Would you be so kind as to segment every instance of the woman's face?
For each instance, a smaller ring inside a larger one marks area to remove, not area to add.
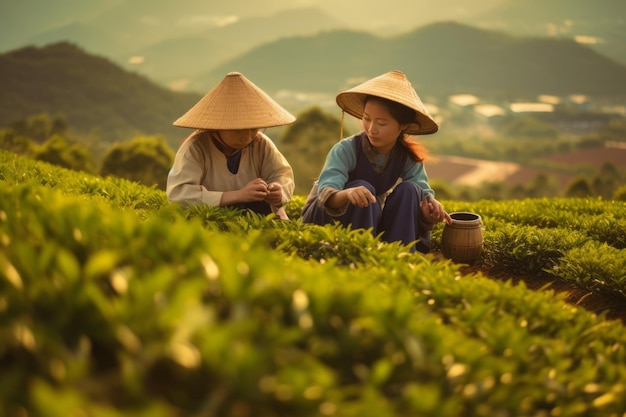
[[[392,117],[387,108],[381,101],[371,99],[366,102],[362,120],[363,128],[368,137],[371,144],[379,154],[386,154],[393,148],[402,131],[407,128],[406,124],[402,125]]]
[[[233,149],[238,150],[242,149],[249,145],[256,137],[260,129],[240,129],[238,130],[219,130],[218,133],[223,142],[228,146]]]

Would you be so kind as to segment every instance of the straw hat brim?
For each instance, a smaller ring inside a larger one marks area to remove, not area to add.
[[[198,129],[227,130],[265,128],[289,124],[297,120],[294,116],[275,101],[266,93],[240,73],[232,72],[227,74],[223,80],[215,86],[199,101],[189,110],[174,122],[175,126]]]
[[[339,93],[336,98],[337,105],[347,113],[357,118],[361,119],[363,115],[365,100],[367,96],[374,96],[383,98],[397,102],[415,111],[416,117],[414,121],[410,123],[405,133],[419,135],[431,134],[437,132],[439,127],[437,123],[431,116],[409,81],[402,72],[394,70],[371,79],[348,90]]]

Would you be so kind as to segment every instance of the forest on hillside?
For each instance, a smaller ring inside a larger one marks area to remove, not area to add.
[[[124,70],[106,58],[88,54],[73,44],[63,42],[42,48],[28,47],[0,56],[0,85],[3,92],[0,96],[0,126],[7,127],[13,123],[41,113],[63,118],[71,129],[92,142],[108,146],[116,142],[127,140],[136,135],[161,135],[168,139],[171,147],[180,140],[181,130],[172,126],[172,122],[199,99],[199,94],[174,92],[158,85],[144,77]]]
[[[391,38],[381,38],[364,32],[330,31],[308,36],[281,39],[255,48],[231,60],[213,63],[217,66],[209,71],[184,61],[178,63],[187,74],[178,76],[188,80],[186,92],[176,91],[169,84],[141,75],[140,70],[123,67],[106,57],[89,53],[76,44],[66,41],[38,47],[31,45],[0,55],[0,127],[7,127],[13,122],[40,113],[65,117],[71,128],[95,141],[110,144],[141,134],[164,136],[173,149],[185,133],[171,124],[229,72],[236,68],[293,112],[300,112],[314,106],[334,110],[334,97],[337,92],[351,86],[358,80],[386,72],[393,66],[407,73],[427,105],[447,111],[451,95],[476,94],[483,104],[492,104],[506,109],[510,103],[540,100],[539,95],[552,95],[566,102],[570,95],[585,95],[599,113],[605,113],[604,108],[623,106],[626,91],[622,81],[626,76],[626,67],[570,40],[521,38],[449,22],[435,24]],[[371,61],[370,50],[385,50],[385,59]],[[423,61],[412,58],[416,47],[430,59]],[[455,120],[447,117],[446,127],[456,126]],[[601,78],[588,76],[602,73]]]
[[[0,98],[1,148],[74,169],[105,175],[114,175],[162,188],[174,154],[188,130],[172,126],[172,122],[200,98],[200,94],[182,94],[164,88],[140,75],[124,70],[106,58],[91,55],[70,43],[64,42],[41,48],[27,47],[0,56],[0,85],[4,91]],[[551,159],[569,152],[603,148],[609,142],[623,142],[626,135],[626,122],[615,99],[585,97],[585,102],[579,103],[567,97],[551,97],[560,101],[552,113],[509,113],[488,119],[469,108],[458,107],[448,96],[438,98],[428,95],[428,105],[435,105],[434,115],[441,123],[441,129],[436,135],[419,138],[435,158],[457,156],[476,160],[510,162],[519,165],[526,174],[515,181],[501,178],[471,185],[457,184],[447,172],[457,169],[447,165],[434,171],[433,183],[439,196],[469,200],[488,198],[518,198],[524,196],[598,196],[612,198],[624,179],[624,162],[599,160],[577,163],[561,163]],[[332,110],[313,101],[309,106],[301,103],[297,113],[298,121],[291,126],[267,130],[270,135],[295,168],[297,193],[306,194],[322,166],[327,152],[337,140],[342,127],[335,104]],[[456,24],[430,25],[419,31],[440,34],[441,41],[451,42],[458,37],[487,37],[480,44],[528,46],[529,42]],[[383,42],[371,35],[346,32],[341,42],[355,42],[363,47],[371,42]],[[285,40],[289,44],[312,41],[319,49],[338,34],[328,33],[316,37]],[[560,43],[552,40],[538,43],[531,49],[545,53]],[[344,121],[344,134],[360,129],[358,121],[347,117]],[[579,48],[570,48],[563,42],[566,51],[570,49],[572,62],[582,59]],[[411,44],[415,33],[396,38],[397,44]],[[501,97],[493,103],[503,110],[510,101]],[[475,97],[479,104],[483,99],[488,104],[487,97]],[[596,65],[607,61],[597,56]]]
[[[626,199],[623,185],[626,180],[626,161],[616,164],[608,162],[591,167],[584,159],[581,164],[550,162],[545,155],[557,156],[568,151],[599,149],[609,138],[619,137],[625,126],[615,126],[613,131],[607,131],[580,139],[544,137],[480,139],[476,138],[469,143],[465,138],[452,136],[424,142],[432,155],[469,155],[486,161],[511,160],[522,162],[540,172],[520,183],[508,183],[503,180],[487,180],[483,183],[470,186],[457,185],[450,179],[431,179],[432,185],[439,197],[471,201],[486,199],[497,199],[536,197],[581,197],[594,196],[609,199]],[[177,148],[171,148],[163,137],[140,135],[105,148],[94,147],[92,143],[73,135],[64,118],[41,114],[14,123],[10,129],[0,129],[0,148],[25,156],[67,168],[88,173],[123,178],[163,190]],[[300,113],[293,125],[270,129],[266,133],[274,140],[293,168],[296,181],[296,194],[307,195],[324,162],[327,153],[336,141],[342,120],[316,107]],[[553,177],[565,173],[571,177],[566,184],[559,184]],[[344,126],[345,136],[355,132],[353,127]],[[538,129],[543,129],[544,124],[538,123]]]

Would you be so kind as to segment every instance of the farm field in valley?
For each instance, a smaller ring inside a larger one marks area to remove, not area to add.
[[[476,186],[485,181],[492,182],[502,181],[511,184],[521,184],[529,182],[538,175],[545,174],[556,177],[560,185],[566,186],[577,174],[560,172],[546,168],[537,168],[516,163],[499,161],[491,161],[445,155],[433,155],[426,165],[427,172],[431,180],[439,180],[461,185]],[[585,166],[592,166],[598,170],[605,162],[610,162],[618,168],[626,168],[626,147],[620,146],[607,146],[603,147],[579,150],[546,156],[544,160],[551,163]]]

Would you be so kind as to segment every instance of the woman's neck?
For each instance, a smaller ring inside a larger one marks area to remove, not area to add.
[[[224,142],[220,136],[218,132],[212,132],[212,137],[216,146],[221,152],[227,156],[230,156],[234,154],[239,150],[231,147]]]

